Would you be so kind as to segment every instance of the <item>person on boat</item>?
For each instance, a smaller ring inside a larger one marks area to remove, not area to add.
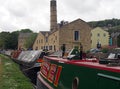
[[[101,44],[98,40],[97,45],[97,49],[101,49]]]
[[[80,60],[82,60],[83,54],[83,47],[81,43],[80,44]]]
[[[64,57],[66,48],[64,43],[61,48],[62,52],[62,57]]]

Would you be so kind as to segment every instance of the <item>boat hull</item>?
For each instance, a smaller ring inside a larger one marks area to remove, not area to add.
[[[106,66],[107,65],[103,65],[93,62],[87,62],[79,61],[81,62],[75,61],[77,62],[73,61],[74,62],[65,60],[50,58],[48,57],[47,59],[46,57],[42,65],[40,72],[39,71],[37,80],[38,79],[37,83],[38,88],[36,89],[42,89],[39,87],[41,83],[41,85],[46,87],[47,88],[42,88],[45,89],[119,89],[120,87],[120,69],[119,67],[115,68]],[[61,72],[58,72],[61,74],[57,74],[58,69]],[[57,68],[61,67],[61,70],[60,70]],[[45,65],[47,69],[49,70],[45,69]],[[59,75],[57,77],[56,79],[56,75]]]

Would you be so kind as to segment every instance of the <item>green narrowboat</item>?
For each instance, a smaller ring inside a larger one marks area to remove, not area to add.
[[[103,60],[98,60],[94,58],[88,59],[81,59],[83,60],[75,59],[75,61],[73,57],[73,59],[55,57],[51,56],[45,56],[41,66],[40,72],[38,72],[37,81],[37,89],[120,89],[120,63],[119,58],[112,59],[110,58],[105,60],[108,62],[104,62]],[[120,56],[118,55],[117,55],[118,57]],[[112,64],[114,65],[109,65]],[[116,67],[115,65],[116,63]],[[113,60],[115,61],[112,61]]]

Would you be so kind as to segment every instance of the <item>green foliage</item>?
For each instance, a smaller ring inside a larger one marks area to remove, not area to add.
[[[2,49],[4,45],[4,43],[3,39],[0,39],[0,48]]]
[[[116,26],[115,26],[109,29],[109,32],[110,34],[114,32],[120,32],[120,25]]]
[[[32,49],[32,47],[37,36],[37,33],[33,33],[26,39],[25,43],[26,41],[25,46],[25,48],[30,49]]]
[[[34,32],[29,29],[21,29],[21,31],[19,32],[24,33],[32,33]]]
[[[34,33],[29,29],[21,29],[21,31],[15,31],[11,33],[9,32],[1,32],[0,35],[0,49],[17,49],[18,43],[18,39],[19,33]],[[33,38],[28,38],[32,40],[35,38],[33,35]],[[30,42],[30,44],[31,44],[31,43]]]
[[[10,37],[10,33],[8,32],[1,32],[0,35],[0,43],[1,41],[0,46],[1,49],[6,49],[7,47],[7,42],[10,40],[8,38]]]
[[[94,21],[88,22],[89,25],[94,28],[95,27],[109,27],[107,28],[116,26],[120,25],[120,19],[116,19],[112,18],[114,19],[109,19],[98,21]]]
[[[8,40],[6,45],[7,49],[17,49],[18,43],[18,38],[19,32],[17,31],[10,33]]]
[[[0,48],[3,49],[16,49],[17,47],[18,40],[18,36],[19,32],[17,31],[11,33],[7,32],[1,32],[0,35]]]

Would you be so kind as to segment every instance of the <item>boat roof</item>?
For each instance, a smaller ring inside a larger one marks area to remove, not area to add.
[[[56,57],[51,57],[45,56],[45,58],[48,58],[46,59],[56,61],[60,63],[64,63],[74,65],[87,67],[97,69],[109,71],[114,72],[120,73],[120,66],[113,66],[113,67],[105,65],[106,64],[100,64],[99,62],[95,61],[94,57],[93,59],[85,60],[70,60]]]

